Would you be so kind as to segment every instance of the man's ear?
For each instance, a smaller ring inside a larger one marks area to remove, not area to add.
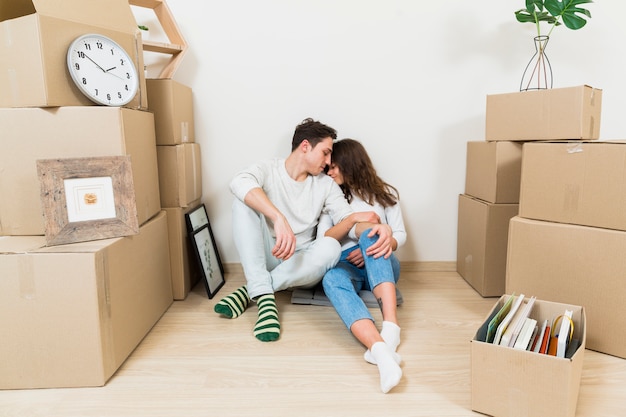
[[[300,147],[302,151],[306,153],[307,152],[311,149],[311,145],[309,141],[306,139],[305,139],[300,143]]]

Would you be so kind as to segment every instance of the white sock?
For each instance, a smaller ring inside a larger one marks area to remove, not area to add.
[[[383,321],[382,326],[381,332],[381,336],[394,352],[398,349],[397,348],[400,343],[400,336],[401,328],[396,324],[392,322],[388,321]]]
[[[398,325],[392,322],[388,321],[383,321],[381,332],[381,336],[385,342],[392,350],[395,354],[396,363],[400,364],[402,358],[395,352],[400,342],[400,333],[401,329]],[[364,355],[364,359],[368,362],[372,364],[376,364],[375,360],[371,354],[370,350],[367,350]]]
[[[377,364],[380,377],[380,387],[383,393],[387,393],[399,383],[402,376],[402,371],[400,367],[393,357],[394,352],[391,349],[385,342],[377,342],[371,347],[371,352]]]

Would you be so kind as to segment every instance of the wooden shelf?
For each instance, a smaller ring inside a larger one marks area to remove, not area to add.
[[[164,0],[129,0],[129,4],[134,6],[152,9],[169,41],[169,43],[143,41],[143,50],[146,51],[167,54],[171,55],[171,59],[160,72],[158,78],[172,78],[186,52],[188,46],[179,29],[171,11]]]

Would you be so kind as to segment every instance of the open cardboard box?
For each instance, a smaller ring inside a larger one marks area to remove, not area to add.
[[[471,341],[471,404],[472,410],[496,417],[513,416],[536,416],[569,417],[575,416],[586,344],[586,316],[584,307],[540,300],[536,300],[530,316],[540,322],[547,319],[551,322],[567,309],[573,311],[574,333],[572,338],[580,340],[580,345],[571,358],[563,358],[511,348],[484,342],[488,324],[510,295],[503,295],[494,306]]]
[[[528,219],[515,216],[510,222],[507,263],[506,292],[529,293],[541,298],[585,306],[587,321],[589,325],[586,344],[588,349],[626,359],[626,344],[624,344],[624,328],[626,328],[626,316],[622,313],[626,289],[624,278],[626,274],[626,263],[623,258],[626,251],[626,232],[617,230],[543,221]]]
[[[124,107],[147,109],[147,103],[142,46],[137,34],[138,30],[134,16],[127,0],[3,0],[0,9],[0,32],[4,38],[0,45],[0,107],[42,107],[94,105],[94,103],[84,96],[74,84],[68,72],[66,60],[68,47],[75,38],[88,33],[98,33],[110,37],[124,48],[134,60],[139,78],[139,90],[135,98]]]

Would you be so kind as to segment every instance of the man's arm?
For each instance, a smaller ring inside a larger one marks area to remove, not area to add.
[[[262,214],[273,223],[273,227],[276,235],[276,243],[272,251],[273,256],[282,260],[286,260],[290,258],[295,251],[296,245],[296,238],[288,222],[285,217],[275,206],[269,199],[265,193],[261,188],[253,188],[244,196],[244,203],[253,209]]]
[[[357,224],[361,222],[376,223],[381,222],[379,217],[374,211],[369,211],[367,212],[354,212],[346,217],[336,225],[333,226],[325,232],[325,236],[332,237],[339,241],[346,237],[351,229]]]

